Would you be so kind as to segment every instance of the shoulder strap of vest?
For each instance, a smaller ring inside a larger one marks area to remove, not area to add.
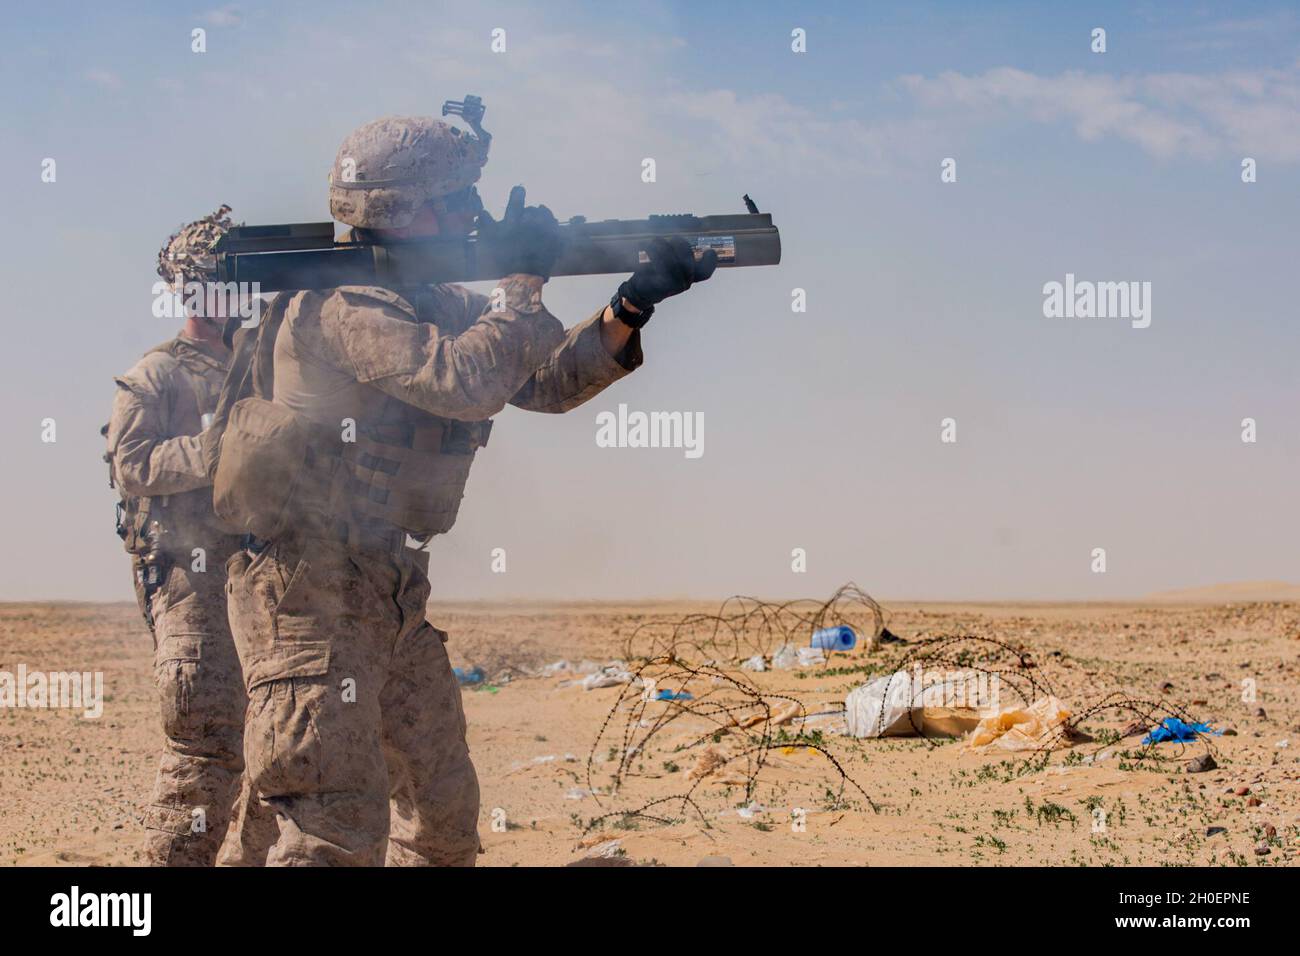
[[[251,394],[269,400],[273,398],[274,382],[274,354],[275,344],[285,315],[290,294],[284,293],[277,297],[268,308],[267,314],[259,324],[251,358]]]
[[[145,354],[164,353],[171,355],[175,357],[177,346],[179,342],[179,336],[170,339],[148,350]]]
[[[220,392],[211,427],[217,440],[207,443],[211,453],[205,463],[209,477],[214,477],[219,456],[220,437],[224,434],[232,408],[240,399],[251,396],[271,398],[273,383],[273,354],[274,344],[284,316],[288,295],[283,294],[276,297],[263,313],[255,334],[246,329],[240,329],[234,334],[232,342],[233,357]]]
[[[179,363],[201,374],[205,370],[224,369],[225,363],[221,360],[207,353],[196,344],[179,336],[160,350],[168,352]]]
[[[155,350],[167,352],[183,368],[189,372],[188,382],[199,412],[202,415],[207,396],[201,382],[206,373],[219,369],[221,363],[177,338]]]

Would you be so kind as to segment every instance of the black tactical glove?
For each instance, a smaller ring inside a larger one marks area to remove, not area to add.
[[[515,186],[511,192],[503,219],[498,222],[484,209],[477,218],[477,236],[489,246],[503,275],[521,273],[549,278],[560,251],[561,242],[558,221],[546,206],[524,206],[525,190],[523,186]]]
[[[708,248],[697,262],[691,243],[680,237],[666,239],[661,237],[653,240],[646,251],[650,261],[640,265],[629,279],[620,286],[618,294],[642,312],[652,310],[655,305],[665,299],[688,290],[693,283],[707,280],[717,267],[717,252]]]

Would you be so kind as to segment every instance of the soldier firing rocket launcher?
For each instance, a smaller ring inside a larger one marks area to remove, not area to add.
[[[395,287],[502,278],[491,244],[473,235],[462,238],[335,242],[333,222],[233,227],[216,247],[217,277],[220,282],[256,283],[261,292],[339,287],[347,285]],[[551,276],[589,275],[630,272],[643,260],[648,242],[658,237],[683,237],[693,244],[697,257],[707,249],[714,249],[720,267],[775,265],[781,260],[780,233],[768,214],[761,214],[751,199],[745,195],[746,214],[699,216],[688,214],[652,215],[648,219],[589,221],[579,215],[560,225],[563,248]]]
[[[250,283],[263,292],[332,288],[348,285],[400,287],[503,278],[505,274],[491,241],[481,233],[443,238],[379,238],[368,234],[336,242],[333,222],[233,227],[216,247],[217,279],[224,283]],[[561,251],[550,276],[587,275],[630,272],[646,260],[646,249],[655,239],[681,237],[692,244],[697,259],[712,248],[721,267],[771,265],[780,262],[780,236],[769,215],[760,213],[754,202],[745,195],[746,214],[702,216],[688,214],[654,215],[647,219],[589,222],[579,215],[560,225]],[[460,117],[470,128],[478,166],[485,162],[493,136],[481,127],[486,108],[479,96],[467,95],[462,101],[445,100],[441,115]],[[338,168],[338,178],[331,174],[331,205],[336,192],[412,183],[411,177],[378,181],[360,177],[360,171]],[[523,207],[523,187],[514,187],[510,203]],[[476,191],[469,187],[466,200],[483,210]]]

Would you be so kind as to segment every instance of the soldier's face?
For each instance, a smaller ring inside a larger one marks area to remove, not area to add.
[[[418,238],[436,236],[443,232],[442,225],[436,212],[429,203],[425,203],[418,211],[410,223],[406,226],[388,231],[400,238]]]
[[[186,299],[185,304],[185,310],[188,317],[217,324],[223,322],[228,313],[226,299],[219,289],[214,289],[210,283],[204,283],[204,294],[200,296],[196,295]]]
[[[430,200],[421,207],[410,224],[399,229],[388,231],[399,238],[424,238],[438,236],[455,238],[467,235],[472,231],[476,217],[482,206],[474,187],[446,197],[438,197]]]

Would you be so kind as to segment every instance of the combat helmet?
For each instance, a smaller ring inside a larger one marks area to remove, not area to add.
[[[484,110],[479,99],[467,96],[465,101],[447,101],[442,112],[465,116],[474,130],[474,134],[431,117],[388,116],[363,125],[348,135],[340,146],[329,177],[331,217],[348,225],[370,229],[397,229],[409,224],[426,201],[465,189],[477,182],[487,159],[490,136],[477,124]]]
[[[222,204],[214,213],[187,224],[171,235],[158,253],[157,274],[172,285],[178,286],[188,282],[206,282],[216,277],[216,260],[213,250],[217,242],[231,228],[230,205]]]

